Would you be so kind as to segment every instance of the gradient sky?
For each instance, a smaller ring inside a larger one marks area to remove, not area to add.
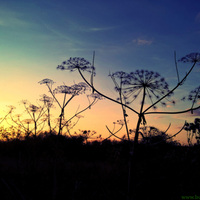
[[[32,1],[18,0],[0,0],[0,81],[1,85],[0,92],[1,96],[0,103],[0,117],[4,117],[8,109],[5,105],[14,105],[19,109],[16,114],[23,112],[23,106],[18,103],[25,98],[34,104],[41,94],[50,95],[47,88],[37,83],[46,77],[56,82],[54,87],[64,84],[71,85],[82,81],[77,72],[55,70],[58,65],[71,57],[82,57],[91,62],[94,50],[96,54],[95,63],[97,74],[95,81],[95,86],[101,92],[113,98],[118,97],[113,89],[114,85],[108,76],[109,72],[122,71],[130,72],[139,69],[151,70],[160,73],[166,80],[172,89],[177,84],[177,80],[174,59],[174,50],[176,50],[178,59],[190,53],[199,52],[200,36],[200,3],[196,0],[183,0],[179,1],[169,0],[112,0],[75,0],[71,1],[61,0],[36,0]],[[76,128],[94,130],[106,137],[108,134],[105,125],[113,129],[113,122],[123,118],[120,106],[106,100],[99,102],[91,109],[82,114],[84,116]],[[196,111],[193,115],[189,113],[182,115],[156,115],[148,116],[148,125],[157,127],[164,131],[171,121],[171,128],[168,133],[174,134],[183,125],[185,120],[192,122],[200,113]],[[177,103],[175,107],[160,108],[157,110],[180,110],[191,107],[188,102],[179,101],[184,95],[188,95],[191,90],[199,85],[200,69],[197,65],[185,83],[175,94],[173,98]],[[80,109],[87,105],[86,96],[73,101],[68,109],[68,116],[75,112],[80,104]],[[183,77],[190,68],[191,64],[179,63],[180,76]],[[129,114],[129,128],[135,128],[137,116]],[[186,144],[186,132],[184,131],[175,138]],[[139,111],[139,105],[135,102],[133,107]],[[54,109],[56,118],[58,110]],[[118,135],[124,135],[123,131]]]

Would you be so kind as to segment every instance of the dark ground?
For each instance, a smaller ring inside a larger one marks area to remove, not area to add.
[[[68,138],[61,136],[52,135],[43,139],[39,138],[24,141],[16,140],[8,142],[0,142],[0,190],[1,194],[0,199],[5,200],[21,199],[30,200],[46,199],[65,200],[93,200],[118,199],[127,200],[128,168],[129,155],[127,142],[118,142],[104,141],[102,144],[98,141],[91,143],[83,144],[83,138]],[[143,199],[164,199],[173,200],[182,199],[181,196],[200,196],[200,167],[199,162],[200,146],[196,146],[188,147],[165,143],[152,147],[140,144],[139,147],[137,161],[135,168],[133,163],[133,171],[136,170],[136,174],[132,173],[130,190],[132,199],[136,200]]]

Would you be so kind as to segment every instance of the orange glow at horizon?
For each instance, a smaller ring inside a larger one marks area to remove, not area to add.
[[[102,138],[107,138],[110,134],[106,127],[107,125],[110,130],[113,130],[114,126],[113,122],[124,118],[123,117],[121,111],[120,106],[113,103],[107,100],[101,100],[95,105],[89,109],[82,113],[79,114],[83,116],[74,128],[69,131],[73,136],[74,132],[80,133],[79,129],[84,130],[96,131],[97,132],[92,138],[98,137],[101,133]],[[171,127],[166,134],[172,135],[179,131],[183,125],[185,121],[181,120],[176,116],[173,117],[173,122],[171,117],[167,117],[163,115],[146,115],[147,126],[153,126],[157,128],[162,131],[166,130],[172,121]],[[79,105],[80,105],[79,111],[85,108],[88,104],[87,98],[83,96],[77,97],[77,99],[69,103],[65,110],[66,120],[73,116],[76,112]],[[127,119],[129,120],[128,125],[129,129],[136,129],[137,119],[138,119],[136,114],[130,113]],[[181,144],[187,143],[186,131],[183,131],[179,134],[173,139],[183,143]],[[52,119],[59,117],[60,111],[59,107],[55,103],[56,109],[51,108]],[[21,104],[20,108],[16,109],[13,114],[14,115],[18,114],[23,113],[25,109]],[[117,135],[119,137],[126,135],[125,126]],[[2,119],[7,113],[1,111],[0,116]],[[114,132],[120,128],[120,125],[116,125]],[[3,125],[7,128],[9,127],[4,121],[1,125]],[[24,118],[29,118],[31,117],[24,113]],[[61,103],[62,101],[62,94],[58,98]],[[110,139],[118,139],[112,136]],[[8,112],[9,108],[4,107]],[[76,122],[76,117],[72,121]],[[4,105],[2,103],[1,107]],[[48,125],[46,128],[48,129]]]

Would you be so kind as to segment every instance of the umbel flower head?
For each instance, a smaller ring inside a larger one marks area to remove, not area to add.
[[[90,73],[94,72],[93,73],[95,76],[95,70],[94,66],[92,66],[90,62],[89,62],[83,58],[76,57],[72,58],[70,56],[70,59],[66,61],[62,62],[62,64],[57,66],[57,69],[66,70],[74,71],[78,69],[83,70],[81,71],[86,71]]]
[[[53,107],[53,98],[48,96],[45,94],[39,96],[43,97],[38,100],[44,102],[44,104],[45,104],[49,107]]]
[[[40,107],[38,107],[32,104],[30,104],[29,107],[30,112],[35,113],[40,110]]]
[[[69,86],[63,85],[59,86],[55,89],[54,89],[53,93],[55,94],[58,93],[62,93],[74,95],[78,95],[84,93],[85,93],[86,90],[89,90],[89,88],[87,84],[83,82],[80,82],[80,83],[72,85],[73,86]]]
[[[121,120],[117,120],[117,122],[113,122],[113,124],[124,125],[125,123],[123,119],[119,119]],[[128,119],[127,122],[128,124]]]
[[[33,123],[33,120],[31,119],[25,119],[21,121],[25,123],[27,124],[29,124]]]
[[[200,53],[191,53],[187,55],[178,60],[180,62],[184,62],[184,63],[188,62],[193,63],[200,64]]]
[[[93,93],[89,95],[86,96],[89,97],[93,97],[91,98],[96,99],[100,100],[104,99],[104,97],[97,93]]]
[[[114,88],[117,92],[121,92],[122,87],[121,89],[122,83],[124,86],[126,81],[130,81],[131,77],[130,74],[127,73],[122,71],[118,71],[116,72],[111,74],[109,73],[108,77],[109,75],[112,79],[115,85],[115,88]],[[118,84],[116,80],[117,79],[115,78],[120,79],[120,83]]]
[[[43,103],[49,103],[53,101],[53,98],[48,96],[45,94],[39,96],[43,97],[38,100],[45,102]]]
[[[185,100],[186,99],[193,102],[194,103],[198,102],[196,101],[200,99],[200,86],[196,88],[194,89],[196,90],[192,90],[187,97],[183,97],[182,100]]]
[[[130,74],[127,73],[122,71],[118,71],[116,72],[108,75],[112,77],[110,78],[118,78],[122,80],[125,79],[130,79],[131,78]]]
[[[129,73],[131,74],[126,74],[126,78],[123,79],[122,82],[123,87],[122,90],[126,104],[130,104],[131,103],[138,97],[141,92],[145,89],[145,94],[150,100],[153,105],[153,98],[157,99],[158,100],[164,96],[167,95],[169,98],[172,94],[172,92],[170,93],[169,87],[167,82],[166,82],[164,78],[161,77],[159,73],[151,71],[145,70],[137,70],[134,72]],[[162,106],[166,106],[166,102],[161,102]],[[172,101],[173,105],[176,102]],[[155,105],[153,109],[156,109]],[[165,99],[169,101],[166,97]]]
[[[38,82],[38,83],[42,84],[46,84],[49,88],[52,88],[52,86],[55,82],[52,80],[47,78],[45,79],[44,79]]]

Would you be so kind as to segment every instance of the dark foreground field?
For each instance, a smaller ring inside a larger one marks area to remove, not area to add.
[[[0,142],[0,199],[5,200],[21,199],[30,200],[46,199],[65,200],[100,200],[111,199],[109,200],[119,199],[126,200],[128,180],[128,163],[129,159],[128,146],[127,142],[117,142],[105,141],[102,143],[96,142],[83,144],[83,138],[68,138],[61,136],[51,135],[44,138],[29,139],[25,141],[16,140],[8,142]],[[199,159],[200,146],[195,146],[191,147],[181,146],[166,143],[162,143],[157,146],[151,147],[143,145],[139,146],[139,154],[137,158],[137,163],[135,167],[137,173],[131,177],[131,195],[133,200],[148,199],[165,199],[174,200],[187,198],[183,196],[191,196],[190,199],[196,195],[196,199],[200,198],[200,170]]]

